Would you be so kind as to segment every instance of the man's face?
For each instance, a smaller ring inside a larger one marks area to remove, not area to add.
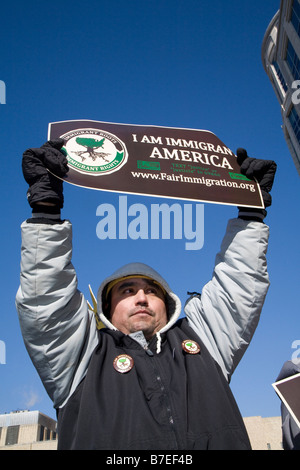
[[[167,323],[167,314],[163,291],[157,284],[149,280],[141,278],[131,278],[122,280],[115,285],[112,289],[111,296],[111,323],[119,330],[126,334],[128,334],[139,331],[143,331],[147,341]]]

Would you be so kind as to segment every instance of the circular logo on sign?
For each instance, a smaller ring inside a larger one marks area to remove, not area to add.
[[[109,132],[97,129],[79,129],[68,132],[60,137],[66,141],[63,149],[66,153],[69,167],[81,173],[92,175],[106,175],[118,170],[127,162],[128,154],[125,144],[117,137]]]
[[[116,371],[120,372],[121,373],[125,373],[131,370],[134,364],[134,362],[132,358],[128,355],[125,354],[117,356],[114,360],[113,365]]]
[[[200,352],[200,347],[197,342],[190,340],[186,340],[182,342],[182,347],[184,351],[190,354],[196,354]]]

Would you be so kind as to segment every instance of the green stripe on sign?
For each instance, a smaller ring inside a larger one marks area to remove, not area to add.
[[[138,160],[137,163],[137,167],[140,169],[157,170],[159,171],[160,169],[160,163],[158,162],[150,162]]]
[[[245,176],[246,175],[235,173],[229,172],[229,177],[230,175],[231,179],[239,180],[243,180],[252,181]]]

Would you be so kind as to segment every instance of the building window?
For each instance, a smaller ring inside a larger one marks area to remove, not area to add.
[[[288,41],[287,51],[286,60],[293,77],[295,81],[296,80],[300,79],[300,61],[290,41]]]
[[[300,35],[300,5],[299,0],[293,0],[292,12],[291,21],[298,35]]]
[[[291,139],[289,134],[287,135],[288,139],[288,143],[291,147],[295,157],[296,157],[299,162],[299,166],[300,164],[300,160],[297,153],[293,143]]]
[[[277,62],[275,60],[272,64],[276,72],[278,78],[285,93],[287,92],[288,88],[287,84]]]
[[[17,444],[18,442],[19,430],[20,426],[18,425],[16,426],[9,426],[7,429],[6,440],[5,445],[10,445]]]
[[[43,441],[44,439],[44,433],[45,429],[43,425],[40,425],[39,435],[38,439],[39,441]]]
[[[56,435],[55,436],[54,438],[50,437],[52,436],[52,431],[44,426],[42,425],[40,425],[39,428],[39,434],[38,439],[39,441],[43,441],[48,440],[55,439]],[[53,433],[55,434],[54,431]]]
[[[300,146],[300,118],[295,108],[296,107],[292,107],[290,114],[288,116],[289,121],[292,127],[297,140]]]

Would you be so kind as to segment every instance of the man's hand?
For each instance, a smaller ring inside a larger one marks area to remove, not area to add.
[[[269,207],[272,202],[272,198],[269,193],[272,188],[277,167],[276,163],[271,160],[266,160],[251,158],[247,155],[247,151],[240,147],[237,151],[237,161],[240,166],[241,173],[250,179],[255,178],[259,184],[261,189],[262,194],[265,207]]]
[[[22,168],[24,177],[29,186],[27,193],[28,202],[33,209],[39,203],[56,206],[59,209],[63,207],[63,181],[50,173],[48,169],[59,177],[65,176],[68,171],[67,159],[61,150],[64,143],[63,139],[58,139],[47,142],[39,148],[32,148],[25,151],[23,155]]]

